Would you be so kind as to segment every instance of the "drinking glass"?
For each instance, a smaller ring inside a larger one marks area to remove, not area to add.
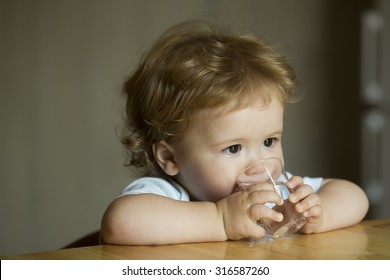
[[[267,182],[271,182],[277,192],[283,200],[283,205],[277,205],[273,203],[264,204],[274,210],[283,214],[283,220],[280,222],[265,218],[262,219],[257,223],[266,230],[266,234],[270,235],[274,238],[280,238],[289,236],[297,231],[305,224],[306,220],[303,214],[296,211],[295,208],[295,204],[291,203],[288,198],[291,193],[291,191],[286,184],[289,179],[282,162],[279,158],[268,158],[256,162],[248,167],[239,177],[237,181],[239,189],[244,190],[252,185]]]

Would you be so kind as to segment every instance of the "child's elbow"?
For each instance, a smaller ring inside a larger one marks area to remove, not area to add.
[[[101,244],[124,245],[130,245],[131,241],[128,240],[130,235],[129,230],[131,227],[128,223],[128,217],[124,216],[121,207],[117,207],[116,203],[114,201],[108,208],[104,214],[101,223],[101,231],[100,240]]]
[[[355,207],[353,207],[356,218],[356,222],[359,222],[364,219],[367,214],[369,210],[369,201],[368,197],[363,189],[357,185],[351,183],[351,186],[354,187],[354,193],[351,192],[351,200],[355,202]]]
[[[122,226],[118,223],[117,223],[116,219],[111,216],[110,213],[105,213],[102,220],[101,227],[100,243],[103,244],[114,244],[119,245],[123,244],[123,240],[122,240],[120,232],[123,232]]]

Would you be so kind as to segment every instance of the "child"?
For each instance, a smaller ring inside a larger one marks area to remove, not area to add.
[[[263,205],[268,202],[282,204],[281,199],[269,183],[259,184],[242,191],[236,192],[236,181],[238,176],[246,167],[263,158],[276,157],[283,159],[281,140],[283,131],[283,113],[285,104],[292,101],[297,82],[294,72],[283,57],[264,41],[253,35],[241,35],[230,33],[204,22],[186,22],[167,31],[144,57],[140,65],[124,85],[127,101],[127,124],[128,133],[122,140],[129,153],[129,164],[143,170],[145,176],[131,183],[108,207],[102,219],[101,235],[104,242],[110,244],[137,245],[148,245],[233,240],[264,237],[265,231],[256,221],[266,218],[281,222],[283,215]],[[306,234],[322,232],[352,225],[362,220],[368,209],[368,200],[363,191],[353,183],[339,179],[303,178],[294,175],[288,182],[289,187],[295,190],[289,199],[295,204],[298,212],[303,212],[308,221],[300,231]]]

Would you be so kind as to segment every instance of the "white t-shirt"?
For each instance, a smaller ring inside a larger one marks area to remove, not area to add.
[[[155,194],[171,198],[177,200],[185,201],[189,201],[189,194],[183,187],[173,180],[167,180],[162,178],[152,177],[144,177],[137,179],[131,183],[122,191],[121,196],[125,195],[134,194]],[[304,183],[310,185],[313,189],[314,193],[319,190],[323,180],[320,176],[319,178],[303,177]],[[292,174],[288,174],[290,178]]]
[[[121,196],[131,194],[155,194],[168,197],[176,200],[189,201],[189,195],[187,191],[181,186],[173,180],[167,180],[162,178],[154,177],[143,177],[138,179],[137,179],[131,183],[122,191]]]

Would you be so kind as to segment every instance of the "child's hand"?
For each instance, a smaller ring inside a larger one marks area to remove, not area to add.
[[[261,239],[265,235],[265,231],[261,226],[257,225],[257,221],[266,218],[277,221],[282,221],[283,215],[264,205],[265,203],[269,202],[281,205],[283,201],[276,191],[271,183],[260,183],[255,185],[250,186],[246,190],[237,192],[217,202],[217,207],[219,212],[223,219],[224,226],[227,239],[235,240],[252,237]]]
[[[312,187],[308,185],[305,185],[302,178],[298,176],[293,176],[288,183],[288,187],[295,191],[290,195],[289,199],[292,203],[296,203],[295,207],[298,212],[303,213],[307,220],[306,224],[302,227],[301,231],[305,233],[313,233],[314,229],[320,227],[323,220],[323,209],[321,205],[321,200],[319,195],[313,192]]]

